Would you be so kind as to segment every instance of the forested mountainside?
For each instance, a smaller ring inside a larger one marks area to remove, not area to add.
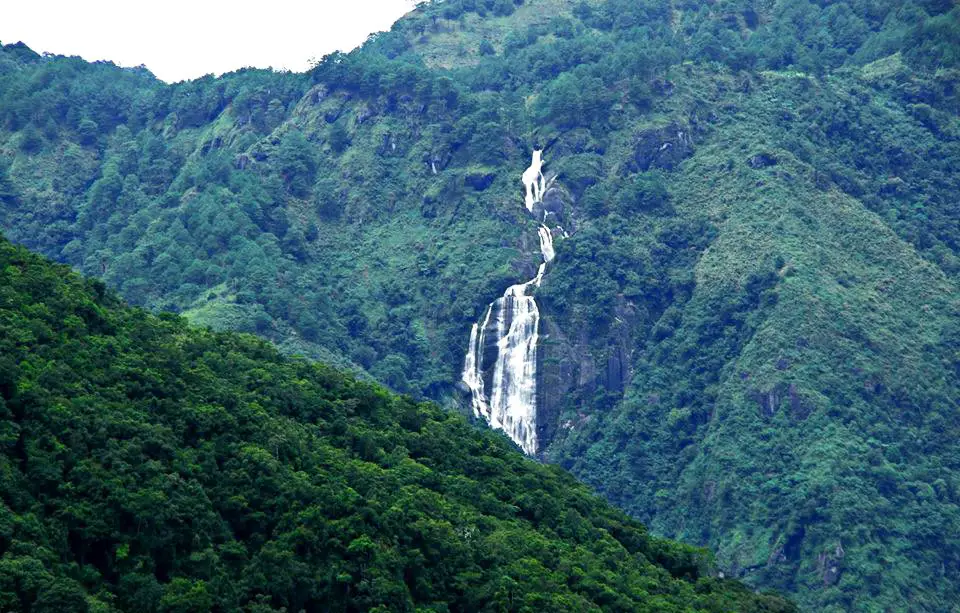
[[[157,316],[124,305],[99,281],[90,281],[0,238],[0,445],[0,610],[12,613],[64,612],[341,611],[794,611],[780,597],[755,594],[737,582],[710,577],[706,551],[650,537],[642,525],[608,505],[560,469],[528,460],[500,435],[472,427],[464,418],[430,403],[417,403],[323,365],[285,357],[256,337],[199,330],[172,314]]]
[[[537,295],[542,317],[537,400],[538,456],[567,467],[656,532],[713,548],[720,568],[754,584],[788,591],[810,610],[948,610],[960,597],[960,468],[956,448],[960,329],[958,318],[960,9],[948,0],[692,1],[451,0],[424,5],[352,53],[328,56],[306,75],[250,70],[173,85],[160,84],[147,71],[38,55],[11,44],[0,55],[0,226],[15,240],[103,280],[137,305],[181,312],[196,323],[263,334],[283,348],[365,372],[394,389],[455,404],[471,326],[507,287],[533,277],[540,260],[536,221],[523,208],[519,177],[535,148],[544,147],[545,173],[554,180],[542,203],[566,229]]]

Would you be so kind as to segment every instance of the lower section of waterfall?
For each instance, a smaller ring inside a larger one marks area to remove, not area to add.
[[[493,302],[487,309],[481,323],[473,325],[462,379],[470,390],[473,412],[495,428],[502,430],[528,454],[533,455],[538,451],[537,426],[537,355],[540,315],[535,299],[529,293],[541,283],[547,263],[554,258],[551,230],[542,224],[539,229],[540,248],[543,260],[534,279],[508,288],[502,297]]]

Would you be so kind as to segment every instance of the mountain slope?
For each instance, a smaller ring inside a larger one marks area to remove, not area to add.
[[[99,282],[90,282],[0,239],[0,410],[4,411],[0,525],[0,602],[4,611],[415,610],[472,610],[791,611],[780,598],[755,595],[736,583],[703,576],[705,560],[700,550],[649,537],[643,527],[606,505],[561,471],[526,460],[497,434],[480,432],[436,406],[416,404],[322,366],[284,358],[263,342],[247,337],[198,331],[173,315],[157,317],[121,305]]]
[[[536,224],[521,207],[519,176],[533,147],[545,147],[546,171],[555,180],[547,198],[571,236],[556,239],[557,256],[536,296],[543,315],[537,423],[542,458],[562,464],[657,530],[715,548],[723,571],[789,591],[811,610],[884,609],[944,610],[955,599],[957,491],[952,431],[956,418],[958,240],[960,8],[938,0],[820,2],[615,0],[449,1],[424,5],[353,53],[330,55],[306,76],[249,71],[167,87],[142,72],[64,58],[39,58],[21,47],[5,46],[0,64],[1,152],[10,165],[0,173],[0,223],[14,239],[103,279],[137,304],[179,310],[198,323],[262,334],[283,347],[367,372],[394,389],[463,405],[456,391],[471,326],[506,287],[533,276],[537,262]]]
[[[694,267],[693,292],[683,307],[664,315],[637,347],[633,379],[620,406],[574,428],[553,456],[624,508],[649,522],[656,531],[714,546],[721,566],[763,584],[805,594],[814,609],[830,603],[855,610],[874,600],[896,609],[941,610],[956,599],[956,586],[942,579],[958,561],[954,443],[958,433],[956,326],[959,305],[957,283],[896,235],[879,216],[828,182],[818,182],[818,167],[773,138],[785,107],[793,109],[798,123],[806,111],[789,91],[806,87],[821,88],[816,97],[829,99],[831,85],[798,85],[808,77],[767,75],[754,101],[742,99],[734,117],[720,111],[714,131],[670,182],[676,215],[704,219],[714,234]],[[750,164],[762,154],[766,164]]]

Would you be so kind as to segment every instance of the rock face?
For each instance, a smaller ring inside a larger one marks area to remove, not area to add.
[[[570,427],[575,424],[561,424],[561,416],[572,407],[567,406],[578,385],[581,367],[575,347],[552,320],[543,318],[544,336],[540,347],[538,370],[538,386],[541,392],[537,399],[538,425],[538,438],[545,445],[554,439],[561,427]]]
[[[545,313],[541,319],[544,333],[539,356],[538,377],[538,437],[544,447],[558,435],[560,430],[576,428],[587,418],[580,407],[592,407],[599,390],[618,397],[623,394],[627,383],[632,377],[631,362],[631,348],[636,345],[633,333],[637,318],[634,307],[621,299],[616,308],[616,323],[599,343],[584,332],[577,334],[573,331],[566,333]],[[564,416],[576,415],[572,419]]]
[[[491,171],[480,169],[468,172],[464,178],[466,184],[476,191],[482,191],[488,188],[493,182],[495,178],[495,174]]]
[[[748,159],[748,165],[754,169],[760,169],[777,165],[779,161],[772,154],[766,153],[760,153],[753,156]]]
[[[547,187],[541,200],[533,204],[532,213],[535,218],[548,226],[562,229],[561,233],[571,233],[575,226],[573,211],[570,203],[572,199],[569,193],[563,187],[553,184],[554,176],[547,179]]]
[[[842,561],[845,556],[845,551],[839,542],[832,550],[822,551],[818,558],[818,569],[821,575],[824,586],[828,586],[836,584],[839,580],[843,570],[842,565]]]
[[[561,329],[548,310],[541,313],[542,340],[538,359],[537,436],[542,450],[565,430],[575,429],[590,418],[588,409],[601,410],[605,403],[613,403],[621,397],[632,376],[633,351],[637,344],[635,336],[642,314],[638,313],[636,307],[621,297],[615,307],[614,322],[601,338],[590,337],[585,332]],[[694,153],[694,135],[704,133],[714,118],[712,113],[705,111],[702,118],[693,114],[688,121],[679,121],[638,131],[634,137],[632,154],[622,168],[622,172],[633,173],[657,169],[672,171]],[[542,200],[533,206],[532,213],[539,220],[564,233],[576,232],[578,215],[574,198],[561,182],[548,174]],[[777,394],[787,394],[788,390],[778,390]]]
[[[694,154],[694,146],[691,127],[677,122],[673,122],[665,126],[643,130],[636,135],[632,158],[627,167],[632,172],[644,172],[654,168],[669,170],[675,169],[680,162]]]
[[[781,407],[789,407],[790,415],[794,420],[801,421],[807,418],[813,409],[810,403],[805,399],[795,383],[780,382],[765,390],[755,388],[749,392],[749,397],[757,403],[761,416],[765,418],[772,418]]]

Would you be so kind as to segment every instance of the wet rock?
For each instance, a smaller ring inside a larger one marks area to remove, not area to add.
[[[580,365],[574,354],[574,348],[555,323],[548,318],[541,318],[542,333],[541,342],[538,348],[537,387],[537,413],[538,437],[544,449],[551,442],[563,426],[560,417],[567,410],[572,409],[571,402],[576,385]],[[566,430],[576,426],[572,422]]]
[[[795,383],[780,382],[766,390],[752,390],[747,394],[750,399],[757,403],[761,416],[768,418],[774,416],[779,409],[784,406],[785,401],[793,419],[801,421],[806,419],[813,411],[815,407],[809,400],[805,398]]]
[[[551,227],[561,226],[565,227],[568,226],[569,217],[568,212],[571,210],[572,198],[566,190],[560,187],[550,187],[545,192],[541,201],[535,203],[532,213],[535,218],[544,222]]]
[[[618,300],[614,310],[614,323],[611,328],[608,344],[606,366],[604,374],[599,383],[608,390],[617,394],[622,394],[625,390],[626,384],[632,375],[630,369],[630,349],[633,345],[632,340],[632,332],[637,320],[638,315],[636,307],[621,296]]]
[[[749,397],[758,404],[760,410],[761,416],[768,418],[774,416],[780,406],[783,399],[789,388],[787,384],[783,383],[779,383],[767,390],[753,390],[749,393]]]
[[[537,413],[538,435],[543,447],[547,446],[562,428],[560,416],[584,409],[596,409],[594,402],[596,394],[600,389],[612,395],[622,395],[633,374],[631,368],[632,357],[631,350],[635,345],[634,333],[640,316],[635,306],[620,297],[614,311],[614,323],[603,339],[592,338],[585,330],[570,331],[561,329],[549,315],[548,306],[542,314],[541,324],[543,332],[542,341],[538,351]],[[659,402],[659,396],[652,395],[648,401]],[[588,415],[579,421],[584,422]]]
[[[843,571],[842,563],[845,553],[842,544],[838,543],[835,547],[829,550],[821,552],[818,558],[818,567],[824,586],[834,585],[838,582]]]
[[[449,151],[445,150],[441,151],[433,151],[429,152],[423,156],[422,160],[426,168],[429,173],[435,175],[446,168],[449,164],[452,156]]]
[[[549,188],[546,192],[541,203],[542,208],[547,212],[554,215],[558,218],[562,219],[565,207],[564,198],[564,194],[562,190],[555,188]]]
[[[674,122],[664,127],[644,130],[636,135],[635,140],[633,157],[628,166],[630,172],[644,172],[654,168],[673,170],[685,159],[693,154],[694,150],[690,127],[679,123]]]
[[[626,352],[623,347],[615,346],[612,349],[608,357],[603,384],[608,390],[618,393],[623,393],[628,368]]]

